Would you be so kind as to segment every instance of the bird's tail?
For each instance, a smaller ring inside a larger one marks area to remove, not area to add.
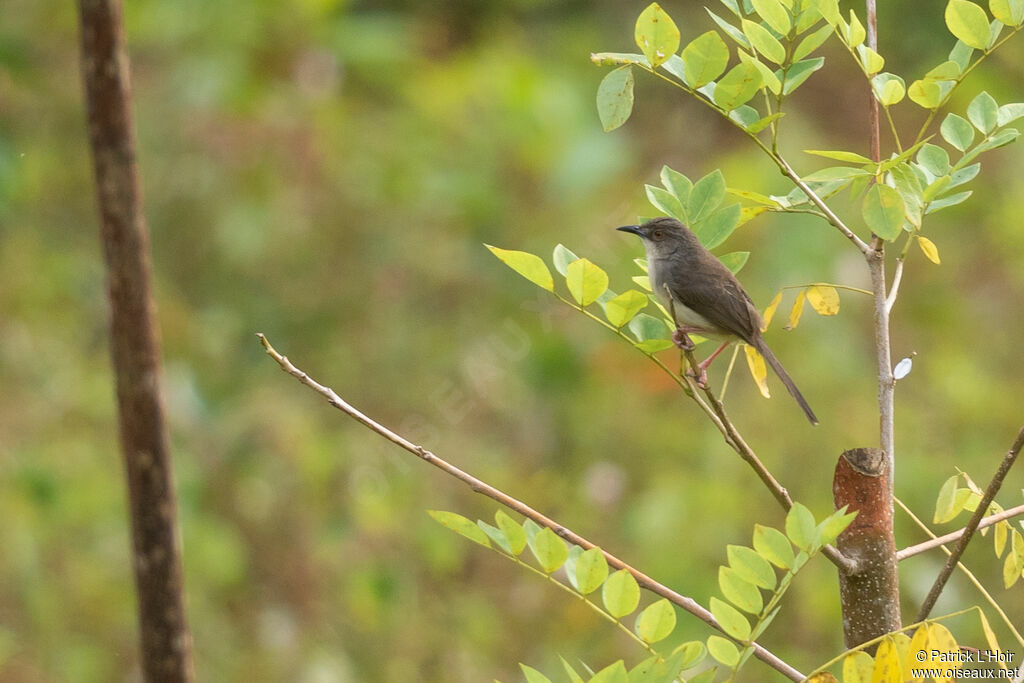
[[[817,425],[819,421],[803,396],[777,358],[772,352],[765,342],[758,336],[754,345],[758,352],[763,356],[801,408],[809,420],[813,425]]]

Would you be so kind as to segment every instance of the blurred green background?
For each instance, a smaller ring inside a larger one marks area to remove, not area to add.
[[[357,426],[276,368],[253,335],[264,331],[281,352],[367,413],[706,604],[728,543],[749,543],[753,523],[781,525],[782,511],[716,432],[656,369],[610,334],[548,297],[493,258],[482,242],[549,255],[558,241],[607,269],[618,292],[628,286],[641,245],[611,229],[652,211],[642,193],[666,163],[696,178],[720,166],[731,186],[784,193],[785,180],[730,127],[654,79],[639,77],[634,118],[614,134],[602,133],[593,100],[603,70],[589,64],[590,51],[629,51],[640,2],[411,2],[142,0],[126,6],[138,139],[165,361],[165,386],[178,485],[189,613],[201,681],[519,681],[518,661],[555,673],[558,655],[599,665],[644,654],[578,601],[432,522],[423,510],[436,507],[490,520],[496,505]],[[104,281],[81,95],[73,2],[5,0],[0,30],[0,679],[6,681],[135,681],[138,669],[125,499],[108,358]],[[929,520],[939,485],[959,467],[986,482],[1019,426],[1024,242],[1024,150],[1017,144],[986,155],[970,202],[935,215],[926,226],[944,261],[937,268],[913,252],[893,321],[895,358],[917,352],[913,373],[898,386],[898,495]],[[822,419],[813,430],[776,382],[777,399],[765,402],[742,371],[732,381],[727,400],[739,428],[792,494],[821,515],[830,509],[832,468],[841,449],[877,443],[871,314],[867,299],[845,292],[839,317],[807,315],[792,333],[774,324],[767,337]],[[865,286],[864,263],[837,232],[810,218],[761,217],[741,228],[722,249],[753,251],[741,279],[761,307],[784,285],[823,281]],[[826,165],[799,150],[847,148],[866,153],[865,94],[849,59],[830,41],[825,65],[787,106],[785,150],[802,173]],[[764,644],[807,671],[842,649],[836,583],[831,565],[819,560],[805,572]],[[943,59],[951,44],[939,8],[906,1],[881,4],[881,41],[888,68],[912,79]],[[1024,40],[1016,39],[972,75],[952,107],[957,112],[982,88],[1002,102],[1024,100]],[[989,539],[975,543],[966,559],[1020,626],[1023,589],[1003,590]],[[943,557],[935,551],[900,567],[908,617],[926,591]],[[686,41],[712,27],[698,3],[665,0]],[[935,613],[981,602],[975,590],[957,576]],[[675,640],[707,637],[705,626],[681,613]],[[897,513],[899,546],[924,538],[901,513]],[[1021,502],[1019,470],[999,498],[1007,506]],[[981,644],[973,621],[952,624],[960,639]],[[908,103],[898,123],[916,131],[921,112]],[[748,681],[774,675],[752,663]],[[991,617],[1004,646],[1013,641]]]

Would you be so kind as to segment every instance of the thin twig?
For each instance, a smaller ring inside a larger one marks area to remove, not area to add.
[[[949,578],[953,570],[966,548],[978,527],[983,517],[1024,445],[1024,427],[1022,427],[1011,447],[1004,457],[970,520],[963,530],[963,533],[936,579],[919,611],[918,622],[926,619]]]
[[[978,579],[962,562],[958,562],[957,567],[962,571],[969,581],[979,592],[992,609],[996,612],[1004,624],[1020,645],[1024,648],[1024,636],[1016,628],[1001,606]],[[898,498],[895,498],[897,505],[910,517],[913,522],[927,534],[934,538],[936,536],[923,521],[918,518],[910,508]],[[939,546],[948,557],[952,552],[944,546]]]
[[[897,560],[900,561],[957,540],[965,533],[966,527],[961,529],[903,549],[897,552]],[[1023,504],[992,515],[982,518],[976,529],[982,529],[1024,513],[1024,504]]]
[[[586,549],[598,547],[569,529],[518,500],[442,459],[419,445],[415,444],[364,414],[342,399],[333,389],[320,384],[276,351],[262,333],[256,333],[266,351],[278,364],[286,372],[327,399],[330,404],[369,429],[428,463],[467,484],[473,491],[489,498],[549,529],[565,540]],[[602,549],[602,553],[610,566],[628,571],[637,581],[640,586],[668,600],[720,632],[724,631],[712,614],[693,599],[682,595],[655,580],[606,551]],[[802,681],[804,677],[800,672],[760,645],[753,643],[754,653],[757,658],[794,681]]]

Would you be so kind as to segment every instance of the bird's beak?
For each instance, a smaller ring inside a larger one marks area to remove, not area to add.
[[[638,236],[643,237],[643,235],[638,225],[629,225],[627,226],[622,226],[617,228],[617,230],[634,234]]]

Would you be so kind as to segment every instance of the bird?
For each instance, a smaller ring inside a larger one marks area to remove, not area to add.
[[[617,230],[635,234],[641,238],[646,251],[648,274],[652,288],[673,314],[677,328],[672,338],[679,347],[688,350],[693,348],[688,332],[723,341],[713,353],[698,365],[697,383],[704,385],[706,381],[706,369],[727,346],[738,339],[751,346],[764,358],[799,405],[812,425],[818,424],[818,419],[783,366],[762,338],[763,320],[748,294],[730,270],[700,243],[696,235],[680,221],[671,217],[658,217],[639,225],[621,226]]]

